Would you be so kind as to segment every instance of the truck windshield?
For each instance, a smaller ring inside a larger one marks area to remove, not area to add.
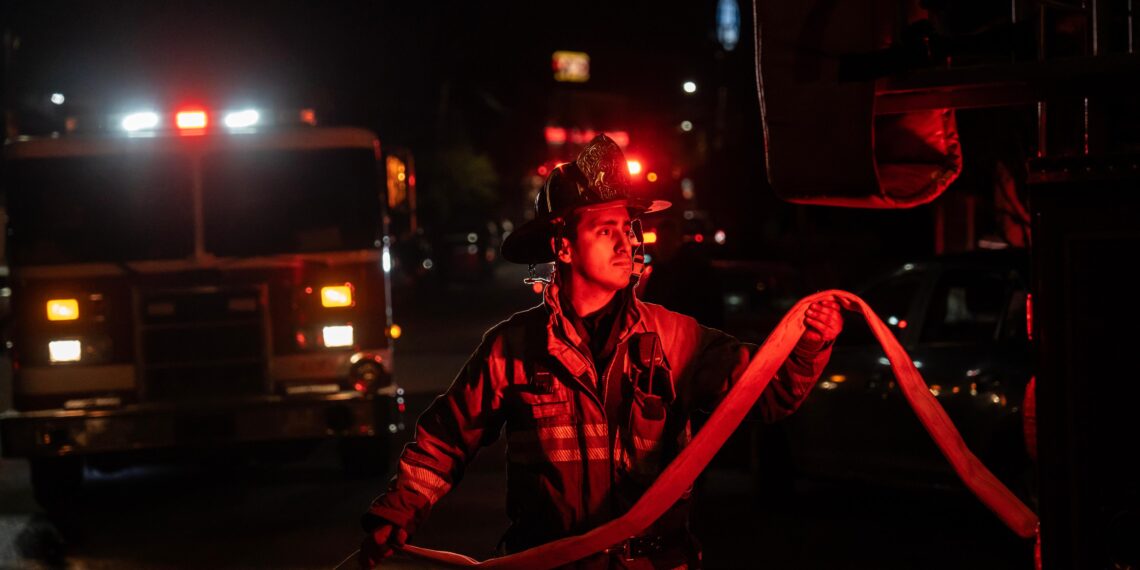
[[[206,250],[218,256],[240,256],[375,248],[381,235],[382,205],[375,158],[372,149],[254,150],[206,155],[202,161],[204,232]]]
[[[9,259],[15,265],[32,265],[184,258],[193,253],[193,224],[191,160],[187,157],[170,154],[131,154],[127,155],[41,158],[13,160],[6,164],[5,195],[9,224]]]

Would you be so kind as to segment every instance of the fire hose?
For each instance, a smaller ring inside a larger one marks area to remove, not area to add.
[[[1038,517],[994,476],[966,446],[958,431],[926,385],[914,364],[889,329],[861,298],[845,291],[829,290],[805,297],[792,307],[759,349],[742,376],[687,447],[672,461],[633,507],[622,516],[584,534],[565,538],[510,555],[481,561],[459,554],[406,545],[399,550],[414,557],[450,566],[514,569],[552,568],[564,565],[601,551],[641,532],[655,521],[685,493],[744,418],[793,349],[804,331],[804,313],[812,302],[835,298],[848,310],[861,313],[884,350],[901,389],[920,421],[963,482],[1006,526],[1023,538],[1035,537],[1038,527]]]

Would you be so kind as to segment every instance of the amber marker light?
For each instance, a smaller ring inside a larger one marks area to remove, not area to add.
[[[351,284],[347,283],[339,286],[327,286],[321,288],[321,300],[322,306],[327,308],[340,307],[347,307],[353,305],[353,293]]]
[[[54,299],[47,301],[46,306],[47,318],[51,321],[67,321],[79,319],[78,299]]]

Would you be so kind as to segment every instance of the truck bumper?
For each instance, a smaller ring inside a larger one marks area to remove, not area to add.
[[[381,395],[367,397],[355,392],[339,393],[301,398],[269,396],[222,403],[196,402],[192,405],[142,404],[107,410],[51,410],[6,414],[0,418],[0,443],[4,457],[36,458],[191,446],[216,446],[249,442],[303,440],[350,436],[388,436],[403,429],[404,423],[394,397]]]

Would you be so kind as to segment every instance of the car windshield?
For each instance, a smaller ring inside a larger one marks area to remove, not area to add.
[[[5,180],[6,207],[9,220],[9,254],[12,264],[29,265],[127,261],[187,257],[193,252],[193,222],[191,161],[188,157],[170,154],[131,154],[127,155],[23,159],[8,162]]]
[[[202,160],[204,229],[206,250],[220,256],[239,256],[374,248],[381,234],[382,208],[375,158],[372,149],[327,149],[323,150],[263,150],[207,155]]]
[[[910,325],[909,321],[914,304],[923,282],[924,274],[916,271],[912,271],[881,282],[865,290],[860,296],[891,329],[896,335]],[[837,340],[839,346],[861,346],[877,344],[877,340],[861,315],[846,312],[844,330]]]
[[[1004,316],[1008,315],[1011,322],[1024,319],[1024,294],[1013,295],[1014,284],[1007,275],[997,271],[985,271],[959,269],[943,272],[935,288],[924,321],[921,341],[929,343],[958,342],[980,342],[996,340]],[[1020,327],[1010,326],[1008,330],[1016,333]]]

